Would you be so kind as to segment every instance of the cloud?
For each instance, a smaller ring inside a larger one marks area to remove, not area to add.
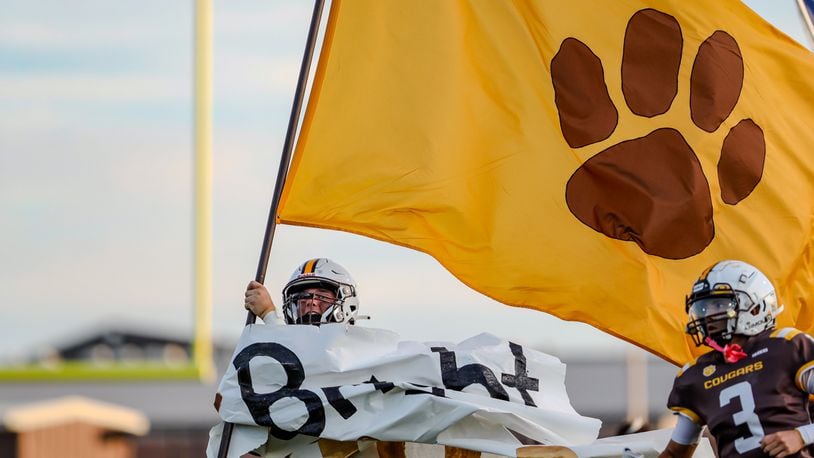
[[[189,37],[192,30],[192,4],[184,2],[164,2],[85,0],[81,2],[41,1],[36,2],[5,0],[0,2],[3,14],[0,20],[0,42],[4,47],[25,47],[35,49],[58,49],[70,51],[81,49],[117,48],[132,45],[147,47],[165,46],[181,37]]]
[[[29,103],[46,102],[53,104],[68,102],[114,102],[121,105],[131,102],[139,102],[160,101],[164,103],[182,102],[192,103],[192,87],[191,75],[178,74],[164,75],[141,74],[101,76],[95,75],[0,75],[0,83],[8,93],[2,97],[6,102],[25,101]]]
[[[310,19],[313,6],[311,2],[296,1],[280,2],[262,2],[242,0],[238,0],[225,3],[215,3],[214,16],[214,23],[216,32],[227,43],[233,40],[256,34],[260,32],[275,36],[275,40],[263,43],[277,54],[281,50],[288,53],[292,46],[292,42],[280,37],[296,37],[298,33],[303,33],[301,38],[296,43],[304,43],[304,38]]]

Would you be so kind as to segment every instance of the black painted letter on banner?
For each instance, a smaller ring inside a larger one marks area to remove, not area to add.
[[[494,373],[486,366],[474,363],[458,368],[455,353],[446,349],[445,347],[432,347],[431,350],[440,354],[440,364],[442,376],[442,381],[445,387],[457,391],[461,391],[466,387],[473,384],[478,384],[484,387],[492,398],[509,401],[508,394],[498,380]]]
[[[502,374],[502,382],[507,386],[516,388],[520,393],[526,405],[537,407],[528,391],[539,391],[539,379],[528,377],[526,365],[526,360],[521,346],[515,343],[509,342],[510,349],[515,358],[515,374]]]
[[[277,343],[256,343],[246,347],[235,357],[233,364],[237,371],[237,375],[242,397],[257,425],[268,426],[272,435],[277,438],[287,440],[301,434],[318,437],[325,427],[325,413],[322,401],[317,394],[311,391],[299,388],[304,381],[305,375],[303,366],[297,355],[284,346]],[[250,367],[250,361],[257,356],[264,356],[272,358],[278,361],[286,373],[287,381],[286,385],[277,391],[270,393],[256,393],[253,388]],[[279,428],[272,420],[269,411],[272,405],[280,399],[293,396],[304,403],[308,412],[308,419],[297,431],[289,431]]]

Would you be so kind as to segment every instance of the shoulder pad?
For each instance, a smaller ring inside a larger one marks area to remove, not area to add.
[[[681,368],[676,376],[677,377],[679,377],[697,362],[697,358],[687,363]]]
[[[794,338],[794,337],[799,334],[803,332],[793,327],[788,327],[786,328],[778,329],[773,331],[770,336],[772,338],[782,338],[786,340],[790,340]]]

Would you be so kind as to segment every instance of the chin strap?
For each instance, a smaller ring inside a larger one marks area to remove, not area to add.
[[[705,340],[706,344],[715,350],[723,353],[725,361],[729,363],[735,363],[747,356],[747,355],[739,344],[728,344],[722,347],[708,336]]]

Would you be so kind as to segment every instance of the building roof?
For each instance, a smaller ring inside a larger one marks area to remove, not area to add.
[[[146,416],[137,410],[80,396],[66,396],[22,405],[8,409],[3,416],[2,420],[6,429],[17,432],[23,432],[76,422],[91,424],[105,429],[137,435],[144,435],[149,431],[150,423]]]

